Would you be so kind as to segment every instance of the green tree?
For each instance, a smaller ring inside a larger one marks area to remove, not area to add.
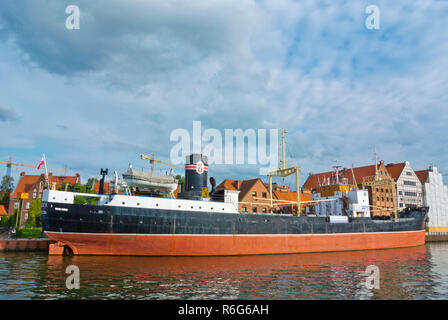
[[[1,181],[0,190],[4,192],[13,190],[14,186],[13,182],[14,180],[14,178],[9,176],[3,176]]]
[[[9,216],[6,215],[2,216],[2,217],[0,221],[0,227],[4,227],[8,226],[8,217]]]
[[[97,181],[99,181],[98,179],[94,178],[89,178],[86,184],[85,183],[86,189],[86,190],[90,190],[89,191],[93,190],[94,183]]]
[[[41,227],[41,201],[43,201],[39,198],[40,199],[34,199],[31,203],[28,212],[28,217],[27,221],[31,226],[36,227]]]
[[[15,227],[17,214],[18,214],[18,209],[15,209],[13,214],[9,216],[7,224],[7,226],[14,227]]]
[[[176,177],[174,178],[178,180],[178,184],[184,187],[181,188],[181,186],[179,191],[181,191],[185,189],[185,178],[182,176],[178,174],[179,175],[174,176]]]

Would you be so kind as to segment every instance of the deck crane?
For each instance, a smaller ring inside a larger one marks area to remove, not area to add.
[[[155,161],[156,162],[169,166],[181,169],[185,169],[183,167],[166,162],[159,160],[155,159],[155,155],[153,152],[151,156],[150,156],[142,154],[140,156],[142,160],[146,160],[145,159],[150,161],[151,171],[152,174],[154,170]]]
[[[12,166],[33,168],[37,170],[37,166],[33,165],[18,163],[12,161],[12,157],[10,155],[9,160],[10,161],[0,161],[0,164],[6,164],[7,170],[6,176],[11,176],[11,172]],[[67,170],[58,169],[48,168],[49,171],[53,171],[62,172],[66,173]]]

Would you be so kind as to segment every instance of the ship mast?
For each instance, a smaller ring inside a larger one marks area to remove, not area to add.
[[[286,168],[285,145],[285,134],[288,132],[284,129],[282,129],[282,168],[278,170],[268,173],[269,177],[269,182],[270,204],[271,213],[273,209],[273,205],[272,186],[272,176],[279,177],[285,177],[295,173],[296,175],[297,198],[297,211],[300,216],[301,205],[300,200],[300,183],[299,179],[300,173],[300,167],[296,167]]]

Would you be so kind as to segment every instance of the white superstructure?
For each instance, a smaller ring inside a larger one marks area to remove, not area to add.
[[[327,216],[331,215],[336,216],[344,216],[346,215],[354,217],[370,217],[369,199],[367,190],[353,190],[349,191],[345,191],[345,196],[342,191],[335,191],[333,196],[326,196],[322,197],[320,193],[316,193],[312,195],[311,200],[319,201],[314,205],[314,211],[317,216]]]
[[[75,197],[92,198],[96,198],[96,205],[136,208],[171,210],[194,211],[220,212],[233,213],[238,213],[238,203],[233,203],[230,199],[226,199],[222,202],[207,201],[178,199],[123,195],[119,194],[107,195],[88,194],[51,190],[44,190],[43,195],[43,201],[46,202],[66,204],[73,204]]]
[[[430,232],[448,232],[448,186],[443,184],[443,178],[442,174],[438,172],[437,167],[431,166],[428,171],[428,176],[423,186],[423,192],[424,196],[423,198],[424,206],[429,207],[428,215],[429,219],[428,227]]]

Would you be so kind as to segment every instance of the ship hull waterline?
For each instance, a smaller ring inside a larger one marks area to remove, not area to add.
[[[191,234],[118,234],[96,233],[78,233],[45,231],[46,235],[56,242],[50,245],[49,255],[61,255],[68,252],[75,255],[118,255],[141,256],[220,256],[253,255],[284,254],[324,252],[351,251],[413,247],[425,244],[425,230],[416,230],[414,231],[382,232],[350,233],[324,234]]]

